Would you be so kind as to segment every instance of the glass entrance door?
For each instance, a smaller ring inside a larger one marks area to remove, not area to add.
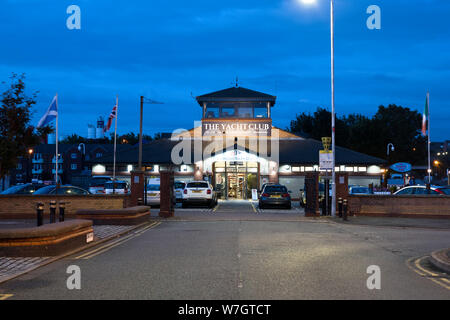
[[[258,188],[258,184],[257,180],[258,164],[251,162],[225,161],[227,162],[216,162],[214,165],[214,185],[220,198],[225,199],[251,199],[251,191]]]

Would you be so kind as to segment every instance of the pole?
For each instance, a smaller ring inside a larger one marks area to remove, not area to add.
[[[56,92],[56,104],[57,108],[56,119],[56,151],[55,158],[56,162],[55,167],[55,181],[56,193],[57,195],[58,183],[58,175],[59,163],[59,159],[58,140],[58,116],[59,112],[58,103],[58,95]]]
[[[428,152],[428,166],[429,182],[431,185],[431,150],[430,152],[431,146],[431,140],[430,121],[430,105],[429,92],[427,92],[427,96],[428,112]]]
[[[143,115],[143,108],[144,98],[142,95],[140,98],[140,125],[139,144],[139,153],[138,166],[138,170],[142,170],[142,133]]]
[[[336,215],[336,176],[335,167],[336,163],[335,158],[336,154],[335,137],[335,99],[334,76],[334,0],[331,0],[330,5],[330,19],[331,29],[330,27],[331,33],[331,84],[332,106],[332,115],[331,113],[332,121],[332,199],[331,214],[334,218]]]
[[[118,95],[116,95],[116,106],[115,119],[115,123],[114,142],[114,147],[113,166],[113,194],[115,194],[115,185],[116,167],[116,147],[117,129],[118,110]]]

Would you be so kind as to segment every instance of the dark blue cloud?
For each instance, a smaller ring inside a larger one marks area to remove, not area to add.
[[[88,123],[93,123],[99,115],[108,116],[118,93],[120,99],[119,132],[138,131],[139,96],[144,95],[166,103],[163,105],[146,105],[144,124],[146,133],[193,127],[193,121],[201,117],[200,109],[191,96],[229,87],[237,74],[242,86],[277,95],[279,100],[273,112],[275,126],[286,127],[299,111],[313,111],[317,106],[330,107],[329,0],[319,0],[316,6],[307,8],[295,0],[197,1],[116,1],[96,0],[57,1],[3,0],[0,15],[0,34],[4,44],[0,53],[0,77],[5,80],[11,72],[27,73],[29,90],[40,90],[34,121],[44,112],[56,91],[59,95],[62,134],[76,133],[86,135]],[[447,125],[450,119],[448,86],[450,75],[450,30],[446,21],[450,13],[450,2],[446,0],[336,0],[336,107],[339,114],[359,112],[370,115],[376,112],[378,105],[394,103],[422,111],[427,90],[431,91],[432,131],[434,140],[449,139]],[[382,8],[382,30],[370,31],[366,28],[366,8],[373,3]],[[82,15],[82,30],[71,31],[66,28],[66,7],[72,4],[80,5]]]

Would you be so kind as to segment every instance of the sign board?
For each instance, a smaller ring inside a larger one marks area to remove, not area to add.
[[[95,233],[91,232],[87,234],[86,235],[86,243],[89,243],[93,241],[94,239],[94,234]]]
[[[398,172],[403,173],[411,171],[412,167],[412,165],[408,163],[397,163],[393,165],[390,168],[394,171]]]
[[[320,170],[332,170],[332,163],[333,165],[332,156],[332,152],[330,151],[321,150],[319,154],[319,166]]]
[[[253,201],[257,201],[258,199],[258,194],[257,189],[252,189],[252,199]]]
[[[210,121],[206,120],[202,121],[202,135],[205,136],[239,135],[250,136],[256,135],[261,136],[271,136],[271,131],[272,127],[270,119],[262,121]]]

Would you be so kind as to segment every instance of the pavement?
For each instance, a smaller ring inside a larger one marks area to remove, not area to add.
[[[6,257],[0,256],[0,284],[7,281],[53,262],[65,256],[64,254],[56,257]],[[93,226],[94,232],[94,242],[88,246],[91,246],[102,243],[131,231],[139,226],[101,225],[97,226]],[[0,221],[0,223],[9,228],[24,227],[35,227],[35,221],[27,220],[11,220],[7,221]]]
[[[419,299],[450,300],[450,279],[448,275],[431,270],[425,258],[432,252],[447,247],[450,242],[450,230],[426,223],[419,228],[416,221],[409,226],[383,225],[376,223],[342,223],[329,218],[310,219],[304,217],[300,210],[258,212],[250,202],[229,202],[210,210],[175,210],[176,218],[160,219],[154,226],[133,232],[115,240],[64,258],[0,285],[0,295],[9,299],[198,299],[331,299]],[[69,290],[66,285],[69,275],[66,268],[74,265],[79,266],[81,271],[81,290]],[[368,267],[377,265],[381,272],[381,288],[372,290],[367,287]]]

